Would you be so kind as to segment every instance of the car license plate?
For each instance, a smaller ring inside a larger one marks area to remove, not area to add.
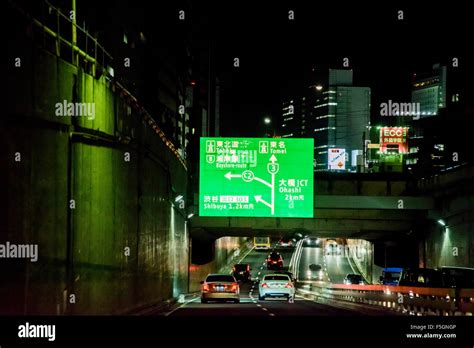
[[[224,286],[217,286],[216,289],[218,292],[223,292],[224,290]]]

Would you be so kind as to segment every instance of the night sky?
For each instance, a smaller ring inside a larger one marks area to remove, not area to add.
[[[474,63],[474,52],[471,32],[472,12],[463,2],[452,6],[429,2],[416,5],[400,2],[367,3],[354,5],[348,2],[294,1],[254,1],[220,2],[216,1],[160,2],[137,0],[128,0],[119,2],[80,0],[89,16],[100,18],[110,4],[123,7],[123,15],[127,16],[132,10],[143,14],[143,20],[136,25],[144,28],[147,34],[163,40],[173,40],[174,29],[182,24],[177,17],[178,9],[192,7],[192,13],[186,17],[192,22],[194,55],[198,57],[212,47],[212,69],[216,71],[221,82],[221,136],[262,136],[264,131],[263,118],[269,114],[277,125],[282,99],[307,86],[309,81],[318,76],[318,69],[325,72],[329,68],[342,68],[343,57],[348,57],[354,73],[354,86],[371,86],[372,94],[372,123],[377,122],[380,103],[389,100],[407,102],[411,101],[410,85],[414,71],[429,71],[434,63],[451,61],[452,57],[459,57],[461,70]],[[295,10],[295,21],[288,20],[288,10]],[[397,20],[398,10],[404,10],[404,21]],[[240,68],[234,68],[233,60],[237,56],[240,60]],[[316,68],[316,73],[312,75],[312,68]]]
[[[273,2],[239,2],[233,5],[212,3],[213,8],[196,6],[196,15],[200,20],[200,36],[210,38],[216,48],[217,58],[216,66],[222,78],[222,98],[221,103],[222,135],[258,136],[263,134],[263,116],[270,114],[277,120],[282,99],[296,89],[306,86],[311,77],[311,69],[342,68],[342,58],[348,57],[354,73],[354,85],[372,87],[372,117],[376,117],[381,102],[391,99],[395,101],[410,102],[411,94],[410,87],[413,71],[429,71],[434,63],[459,56],[460,62],[473,64],[473,46],[467,33],[469,11],[461,8],[449,9],[432,3],[424,7],[400,6],[398,2],[394,6],[380,5],[348,6],[338,2],[331,6],[308,5],[309,2],[288,2],[284,4]],[[233,68],[233,57],[240,57],[240,68]],[[288,21],[288,13],[290,9],[295,11],[295,21]],[[404,10],[404,21],[397,21],[398,9]]]

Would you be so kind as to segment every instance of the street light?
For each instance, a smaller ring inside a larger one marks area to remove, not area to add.
[[[271,119],[269,117],[265,117],[264,119],[264,123],[267,124],[267,125],[271,123]]]
[[[317,91],[321,91],[323,88],[323,86],[321,85],[316,85],[315,87]]]
[[[443,221],[445,220],[440,219],[437,221],[441,226],[445,227],[446,225],[447,224]]]

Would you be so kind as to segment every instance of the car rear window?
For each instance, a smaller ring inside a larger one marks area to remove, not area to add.
[[[211,275],[206,278],[206,282],[235,282],[235,280],[233,276],[227,275]]]
[[[247,265],[245,264],[237,264],[233,267],[235,267],[235,269],[240,271],[241,270],[245,270],[247,269]]]
[[[264,280],[268,281],[269,280],[273,280],[288,281],[289,279],[289,277],[285,275],[278,275],[272,276],[274,275],[264,276]]]

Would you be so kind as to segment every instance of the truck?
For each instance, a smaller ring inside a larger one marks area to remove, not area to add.
[[[270,241],[270,237],[254,237],[254,244],[255,250],[259,251],[260,250],[269,250],[271,247]]]
[[[402,275],[404,269],[399,267],[385,267],[382,272],[382,276],[380,276],[380,284],[385,285],[398,285]]]

